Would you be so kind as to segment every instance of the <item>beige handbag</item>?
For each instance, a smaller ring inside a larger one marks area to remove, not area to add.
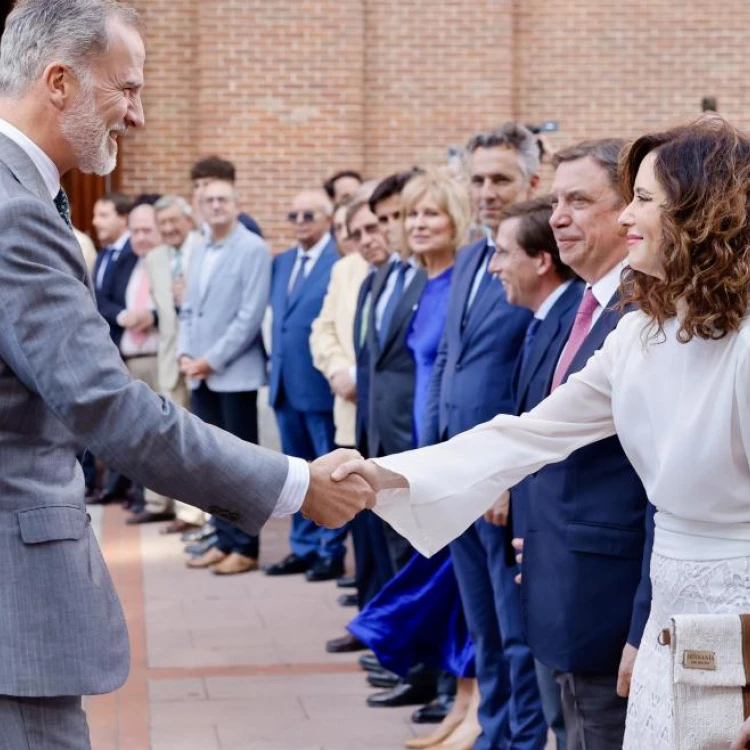
[[[662,631],[660,638],[662,645],[670,647],[672,659],[672,684],[674,703],[674,733],[676,750],[727,750],[743,723],[750,715],[750,614],[744,615],[678,615],[672,618],[670,627]]]

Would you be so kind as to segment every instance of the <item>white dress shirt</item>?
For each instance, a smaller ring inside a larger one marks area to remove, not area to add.
[[[307,250],[304,249],[300,246],[297,247],[297,254],[290,278],[287,291],[289,292],[294,286],[302,264],[302,258],[307,256],[308,260],[304,268],[304,278],[308,277],[321,255],[323,251],[330,241],[331,237],[330,231],[326,233],[317,243]]]
[[[490,506],[502,492],[548,463],[558,462],[583,446],[616,434],[656,509],[655,552],[674,559],[709,560],[750,556],[750,320],[745,319],[740,330],[714,342],[696,338],[684,345],[676,341],[677,320],[667,321],[663,338],[648,340],[648,320],[642,312],[628,313],[587,365],[530,412],[520,417],[504,415],[442,444],[381,459],[377,463],[408,478],[410,490],[386,490],[379,493],[376,511],[424,554],[432,554],[461,533]],[[618,502],[615,495],[602,497],[602,502]]]
[[[551,292],[534,313],[534,318],[541,321],[545,319],[554,305],[569,287],[572,283],[572,280],[567,280],[559,285],[553,292]]]
[[[594,297],[597,301],[598,305],[592,315],[591,324],[588,333],[596,323],[619,287],[622,273],[627,264],[625,259],[615,266],[603,277],[592,285],[587,284],[586,289],[590,288]],[[563,358],[567,349],[569,341],[566,343],[562,350],[558,359],[558,364]]]
[[[45,185],[53,201],[60,189],[60,174],[56,166],[49,156],[34,142],[23,133],[5,120],[0,119],[0,132],[19,146],[31,160],[41,175]]]
[[[481,283],[488,271],[489,264],[491,259],[491,253],[485,249],[486,254],[475,275],[467,302],[467,310],[469,310],[473,304],[478,293]],[[487,246],[494,252],[496,245],[491,233],[487,233]],[[493,279],[495,282],[500,283],[498,279]]]

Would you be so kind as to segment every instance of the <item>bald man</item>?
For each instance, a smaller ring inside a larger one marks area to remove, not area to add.
[[[298,244],[273,259],[271,301],[273,319],[270,379],[270,403],[275,411],[283,450],[290,455],[309,460],[324,455],[334,448],[333,396],[326,378],[314,367],[309,344],[312,323],[319,316],[330,278],[331,268],[339,257],[330,229],[333,206],[324,190],[304,190],[293,199],[288,217]],[[265,573],[275,576],[305,573],[309,581],[328,580],[342,576],[345,551],[342,530],[324,530],[298,513],[293,518],[290,534],[290,554],[279,562],[266,567]]]

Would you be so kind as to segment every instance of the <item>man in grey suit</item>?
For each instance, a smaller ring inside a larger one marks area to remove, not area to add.
[[[258,443],[257,390],[266,383],[266,354],[262,338],[261,327],[269,297],[271,270],[270,250],[262,239],[245,228],[239,221],[239,210],[234,185],[228,181],[214,180],[204,188],[201,199],[203,212],[210,235],[197,249],[193,259],[192,270],[180,316],[181,322],[178,347],[180,365],[190,387],[192,412],[200,418],[252,443]],[[187,563],[190,568],[211,568],[215,575],[230,575],[254,570],[258,568],[259,541],[220,517],[216,519],[217,545]]]
[[[125,682],[130,662],[124,617],[85,512],[83,476],[75,454],[86,446],[117,470],[163,494],[188,500],[256,535],[271,514],[284,515],[299,510],[318,523],[337,527],[374,502],[374,494],[365,482],[343,486],[331,482],[330,469],[353,451],[344,451],[310,465],[254,446],[204,423],[130,377],[98,311],[81,251],[72,231],[67,199],[60,187],[60,176],[75,167],[105,175],[115,167],[118,135],[145,124],[140,100],[145,53],[135,13],[107,0],[20,0],[8,18],[0,48],[0,456],[0,702],[0,748],[45,750],[90,750],[80,695],[110,692]]]

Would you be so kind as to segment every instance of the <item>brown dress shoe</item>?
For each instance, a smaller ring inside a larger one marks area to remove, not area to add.
[[[202,555],[188,560],[186,564],[188,568],[197,569],[209,568],[223,561],[228,556],[216,547],[212,547]]]
[[[257,559],[248,557],[238,553],[233,552],[228,555],[220,562],[213,566],[212,572],[217,575],[233,575],[257,570],[259,566]]]
[[[160,529],[160,533],[165,535],[169,534],[184,533],[200,528],[197,525],[191,524],[179,519],[175,518],[168,523],[167,525]]]

